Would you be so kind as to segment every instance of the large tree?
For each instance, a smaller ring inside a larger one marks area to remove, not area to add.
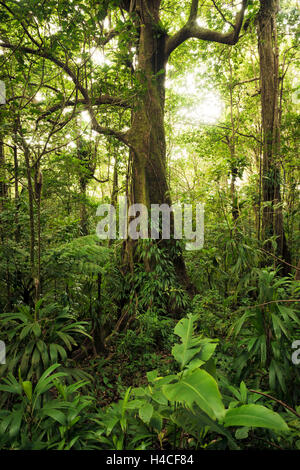
[[[75,21],[74,5],[67,5],[62,2],[50,2],[48,7],[40,5],[41,9],[37,13],[38,6],[30,5],[22,10],[12,2],[1,1],[3,19],[6,18],[15,25],[17,33],[15,39],[4,26],[0,31],[0,46],[22,54],[33,56],[54,64],[73,82],[74,90],[69,97],[49,108],[45,114],[46,117],[66,106],[85,106],[90,113],[92,126],[95,131],[101,134],[113,136],[130,148],[132,174],[130,199],[132,203],[142,203],[148,207],[152,204],[171,203],[166,174],[166,151],[164,121],[165,89],[166,66],[173,51],[190,38],[225,44],[232,46],[238,41],[248,0],[242,0],[240,8],[232,23],[228,20],[217,4],[213,1],[212,6],[223,21],[230,25],[229,32],[220,32],[199,26],[199,0],[191,0],[185,24],[172,35],[162,26],[161,17],[163,6],[162,0],[125,0],[116,2],[92,2],[78,2],[76,13],[83,12],[81,16]],[[128,61],[132,79],[139,85],[139,91],[133,100],[125,96],[117,96],[88,85],[87,75],[83,73],[83,67],[78,65],[72,58],[74,50],[78,52],[89,42],[101,47],[120,34],[120,26],[114,26],[106,33],[88,35],[88,31],[98,27],[103,29],[103,20],[116,11],[123,17],[123,31],[129,31],[127,38],[127,47],[133,46],[136,52],[135,63]],[[131,108],[131,127],[124,132],[103,125],[96,111],[103,105]],[[45,21],[53,21],[57,17],[61,19],[59,24],[63,31],[56,34],[56,40],[48,39],[44,29]]]
[[[186,40],[193,38],[232,45],[237,42],[242,24],[246,1],[244,1],[241,11],[237,15],[235,24],[231,32],[223,33],[202,28],[197,24],[198,10],[198,1],[192,1],[188,21],[178,32],[171,36],[165,31],[159,28],[161,0],[151,1],[141,1],[134,2],[126,2],[126,9],[136,18],[138,31],[140,31],[138,41],[138,60],[137,71],[143,79],[146,85],[146,91],[139,102],[133,115],[132,127],[127,134],[127,139],[133,149],[133,201],[146,204],[169,202],[168,189],[166,174],[166,159],[164,125],[164,106],[165,94],[164,83],[166,67],[170,54]],[[131,10],[134,4],[134,12]]]

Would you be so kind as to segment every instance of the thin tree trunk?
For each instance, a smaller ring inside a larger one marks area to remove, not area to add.
[[[118,186],[118,160],[115,152],[114,160],[115,159],[114,163],[113,180],[113,184],[111,196],[111,205],[116,208],[117,204]],[[109,239],[108,242],[108,246],[110,247],[112,243],[112,239]]]
[[[231,191],[231,200],[232,208],[231,208],[234,225],[239,217],[238,202],[238,198],[236,190],[236,181],[238,173],[238,170],[236,162],[236,129],[234,115],[233,90],[234,85],[231,60],[229,52],[229,59],[230,81],[230,108],[231,130],[231,137],[228,137],[228,145],[230,150],[231,160],[231,183],[230,187]]]
[[[26,169],[27,180],[28,190],[29,215],[30,221],[30,265],[31,269],[32,277],[35,283],[35,234],[34,211],[34,193],[32,181],[30,162],[29,150],[26,145],[24,148],[24,153]]]
[[[0,211],[3,209],[4,201],[7,196],[8,192],[6,181],[5,161],[4,142],[3,137],[0,133]]]
[[[83,237],[84,236],[88,235],[88,216],[86,206],[86,197],[87,181],[85,176],[81,177],[80,178],[79,184],[80,186],[80,233]]]
[[[38,165],[37,165],[35,169],[35,173],[34,177],[35,183],[35,197],[37,208],[37,274],[35,282],[36,294],[36,301],[38,301],[40,297],[41,291],[41,205],[42,183],[42,174]]]
[[[17,147],[15,144],[13,149],[14,157],[14,182],[15,196],[14,194],[15,200],[15,239],[16,243],[19,243],[20,239],[20,233],[19,212],[20,206],[19,185],[19,169],[18,158]]]
[[[114,167],[113,176],[113,186],[111,196],[111,203],[115,208],[117,203],[118,185],[118,161],[116,155],[115,157]]]
[[[0,215],[3,210],[5,206],[5,202],[8,196],[8,187],[6,183],[5,157],[4,146],[4,141],[3,136],[4,135],[0,134]],[[11,310],[11,280],[10,269],[8,259],[6,259],[6,275],[7,297],[7,308]],[[2,222],[0,228],[0,235],[1,243],[3,243],[5,238],[5,228]]]
[[[300,281],[300,259],[299,259],[296,272],[295,275],[295,279],[296,281]]]

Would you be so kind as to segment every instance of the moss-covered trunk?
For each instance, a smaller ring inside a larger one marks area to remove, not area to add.
[[[132,125],[130,136],[130,140],[133,147],[132,202],[145,204],[148,208],[153,203],[169,202],[168,189],[166,174],[166,153],[164,123],[164,102],[165,98],[164,85],[165,62],[164,51],[165,34],[159,27],[159,20],[158,13],[160,1],[139,1],[136,9],[139,20],[138,28],[140,32],[138,48],[138,64],[136,73],[143,86],[143,92],[133,114]]]
[[[136,74],[142,86],[143,90],[132,114],[132,125],[128,136],[131,147],[132,168],[130,198],[130,204],[144,204],[149,210],[152,204],[164,204],[172,205],[167,180],[165,131],[164,124],[165,82],[165,72],[167,59],[165,49],[166,33],[161,26],[159,18],[159,9],[161,0],[138,0],[135,5],[136,27],[139,32]],[[182,254],[177,252],[176,258],[172,254],[172,259],[178,278],[183,284],[188,285],[186,272]],[[135,261],[134,256],[135,241],[129,239],[126,245],[126,261],[132,269]],[[174,253],[172,242],[160,244],[171,248],[170,252]],[[151,270],[149,263],[145,262],[145,270]],[[171,227],[173,216],[171,213]]]

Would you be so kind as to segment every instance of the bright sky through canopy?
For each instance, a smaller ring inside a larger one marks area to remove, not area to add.
[[[197,126],[203,124],[214,124],[220,119],[222,111],[222,103],[217,93],[210,91],[196,97],[194,106],[187,107],[180,109],[179,114],[184,118],[184,122],[188,124],[193,126]]]
[[[178,108],[177,115],[179,118],[176,125],[179,131],[181,126],[196,126],[208,124],[216,124],[221,117],[223,111],[224,105],[220,97],[218,92],[211,87],[203,86],[204,84],[201,79],[201,75],[203,75],[203,70],[195,69],[186,74],[179,80],[172,80],[167,78],[166,83],[166,88],[170,89],[180,96],[182,98],[186,98],[187,103],[185,106]]]

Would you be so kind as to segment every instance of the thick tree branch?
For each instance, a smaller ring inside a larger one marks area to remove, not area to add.
[[[188,23],[196,20],[197,19],[198,7],[199,0],[192,0],[190,12]]]
[[[234,26],[232,30],[226,33],[222,33],[217,31],[213,31],[199,26],[196,18],[198,6],[198,1],[194,0],[192,2],[190,14],[188,21],[177,33],[167,39],[165,49],[166,58],[181,44],[188,39],[193,38],[225,44],[232,45],[236,44],[238,40],[244,17],[244,15],[247,5],[247,0],[243,0],[241,10],[237,13]]]
[[[93,120],[92,118],[92,129],[96,132],[100,134],[114,137],[126,145],[129,146],[129,144],[126,133],[120,132],[113,129],[101,126],[99,124],[96,119],[95,117]]]
[[[115,97],[108,95],[104,94],[92,100],[90,104],[93,106],[106,105],[111,105],[126,108],[130,108],[130,104],[126,101],[119,97]],[[87,103],[86,99],[82,98],[82,99],[73,100],[69,99],[63,102],[55,104],[46,111],[39,116],[38,121],[43,119],[57,111],[67,107],[73,107],[79,104],[83,104],[87,109]]]
[[[36,49],[24,46],[19,45],[15,45],[5,41],[0,43],[0,47],[7,48],[13,50],[18,50],[26,54],[30,54],[38,56],[47,59],[55,64],[60,68],[66,72],[73,81],[77,88],[85,99],[82,102],[88,103],[90,100],[86,88],[82,85],[75,72],[65,63],[59,59],[52,55],[50,51],[43,49]],[[115,105],[122,106],[122,99],[118,97],[113,97],[108,95],[104,95],[98,98],[98,104],[110,104]],[[124,106],[125,108],[125,103],[123,100]]]
[[[18,50],[26,54],[31,54],[47,59],[56,65],[67,73],[73,81],[78,91],[79,90],[83,97],[83,102],[85,103],[91,117],[91,121],[92,129],[97,132],[104,135],[109,135],[115,137],[126,145],[129,145],[128,140],[126,133],[119,132],[113,129],[107,128],[99,125],[96,118],[93,108],[93,103],[90,98],[89,94],[85,87],[80,82],[75,72],[65,63],[59,59],[52,55],[50,51],[43,49],[36,49],[25,46],[18,45],[14,45],[9,42],[5,41],[0,43],[0,47],[6,48],[14,51]],[[112,101],[116,98],[110,97]],[[108,95],[105,96],[108,102]]]
[[[0,42],[0,47],[8,49],[15,51],[17,50],[22,52],[26,54],[30,54],[38,56],[47,59],[55,64],[67,73],[73,81],[76,86],[83,96],[86,97],[87,93],[86,89],[82,85],[79,81],[75,72],[65,63],[59,59],[52,55],[51,51],[44,49],[36,49],[18,44],[13,44],[6,41]]]

